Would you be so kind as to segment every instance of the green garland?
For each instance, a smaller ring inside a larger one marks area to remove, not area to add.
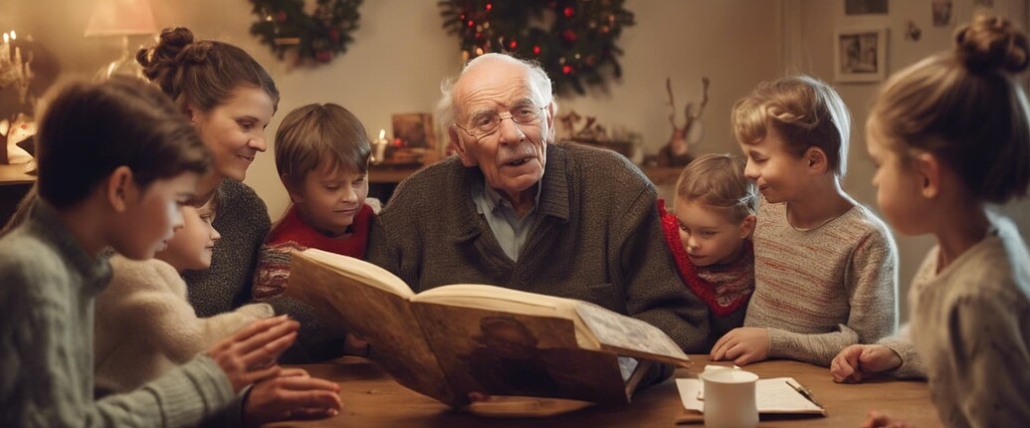
[[[305,13],[303,0],[250,0],[253,5],[253,13],[258,16],[258,21],[251,25],[250,33],[260,37],[262,43],[267,45],[283,60],[286,51],[292,48],[296,48],[298,64],[312,59],[318,63],[328,63],[336,53],[341,54],[346,52],[348,44],[353,41],[351,34],[357,28],[360,16],[358,9],[363,0],[317,0],[317,7],[313,14]]]
[[[610,64],[616,78],[621,77],[621,67],[616,57],[624,52],[615,44],[624,27],[635,25],[633,13],[623,8],[624,0],[439,0],[439,4],[447,33],[459,35],[464,58],[469,59],[488,52],[507,52],[519,57],[538,61],[554,82],[556,92],[564,92],[571,88],[583,95],[586,86],[605,86],[605,76],[601,70]],[[531,24],[552,21],[550,28],[542,28]]]

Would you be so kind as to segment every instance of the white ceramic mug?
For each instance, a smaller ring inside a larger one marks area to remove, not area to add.
[[[756,403],[756,396],[755,387],[758,376],[753,373],[738,369],[724,369],[706,370],[699,376],[703,382],[704,424],[706,428],[732,428],[753,427],[757,426],[759,419]]]

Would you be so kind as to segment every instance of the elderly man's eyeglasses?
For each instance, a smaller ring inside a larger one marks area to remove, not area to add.
[[[530,125],[538,123],[544,116],[544,107],[539,107],[530,105],[516,107],[507,113],[487,112],[478,114],[473,117],[467,126],[464,127],[455,123],[454,125],[477,140],[481,139],[494,133],[500,128],[501,122],[505,119],[510,119],[515,123],[521,125]]]

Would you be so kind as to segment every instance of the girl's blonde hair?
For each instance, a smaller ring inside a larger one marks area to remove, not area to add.
[[[883,87],[871,110],[868,126],[869,133],[907,160],[914,151],[930,152],[956,172],[970,191],[986,202],[1003,203],[1015,196],[1026,196],[1030,178],[1030,112],[1025,93],[1012,75],[1026,70],[1030,62],[1030,51],[1026,35],[1014,29],[1006,19],[979,15],[972,23],[956,30],[954,51],[928,58],[892,76]]]
[[[706,154],[692,161],[681,173],[676,186],[676,203],[681,199],[701,202],[722,211],[733,223],[738,224],[750,215],[757,213],[758,193],[755,184],[744,176],[745,162],[739,157],[727,154]]]

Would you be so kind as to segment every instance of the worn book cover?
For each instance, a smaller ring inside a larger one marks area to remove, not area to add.
[[[690,360],[666,334],[649,324],[582,301],[530,293],[487,285],[461,284],[439,287],[416,294],[404,282],[386,270],[365,261],[312,249],[293,254],[287,294],[310,303],[325,319],[370,342],[375,359],[399,384],[458,408],[469,404],[468,393],[475,392],[492,395],[564,398],[600,403],[628,403],[643,373],[653,362],[683,364]]]

